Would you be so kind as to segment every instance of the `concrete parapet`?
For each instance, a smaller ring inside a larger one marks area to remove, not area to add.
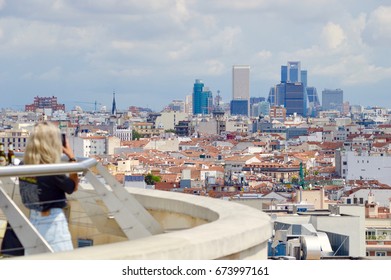
[[[272,234],[272,223],[268,215],[259,210],[244,205],[212,198],[172,192],[131,188],[126,188],[158,221],[166,229],[165,233],[150,236],[133,240],[81,248],[69,252],[49,253],[20,257],[13,259],[55,259],[60,260],[65,259],[88,260],[128,260],[132,259],[169,260],[183,260],[196,259],[200,260],[217,259],[267,259],[267,243]]]

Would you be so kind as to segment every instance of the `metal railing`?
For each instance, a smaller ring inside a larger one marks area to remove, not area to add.
[[[50,252],[54,252],[50,246],[29,221],[26,216],[16,204],[6,190],[6,186],[14,185],[11,179],[13,177],[25,177],[46,176],[71,173],[81,173],[91,183],[99,197],[105,204],[123,232],[128,239],[134,239],[148,236],[162,232],[160,225],[136,199],[120,185],[110,173],[102,165],[92,158],[83,158],[77,162],[71,163],[8,166],[0,168],[0,177],[3,187],[0,186],[0,208],[6,216],[8,222],[11,226],[24,248],[28,248],[32,254]],[[96,168],[104,179],[104,184],[91,170],[92,166]],[[111,187],[108,190],[107,186]]]

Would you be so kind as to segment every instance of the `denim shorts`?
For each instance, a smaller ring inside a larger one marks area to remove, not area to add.
[[[71,236],[66,218],[64,213],[61,208],[50,208],[50,214],[46,216],[42,216],[41,212],[34,210],[30,210],[30,221],[35,227],[45,240],[47,241],[54,252],[73,250],[73,246]],[[25,255],[29,255],[29,251],[27,247],[25,251]]]

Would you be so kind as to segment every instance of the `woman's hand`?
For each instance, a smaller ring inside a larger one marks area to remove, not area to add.
[[[65,139],[65,145],[63,145],[63,147],[62,152],[67,156],[68,156],[69,159],[75,159],[74,154],[70,146],[69,147],[69,143],[68,139]]]

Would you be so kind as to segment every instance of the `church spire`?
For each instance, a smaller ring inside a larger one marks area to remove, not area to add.
[[[113,95],[112,108],[111,113],[112,115],[116,115],[117,111],[116,106],[115,95],[115,91],[113,91]]]

